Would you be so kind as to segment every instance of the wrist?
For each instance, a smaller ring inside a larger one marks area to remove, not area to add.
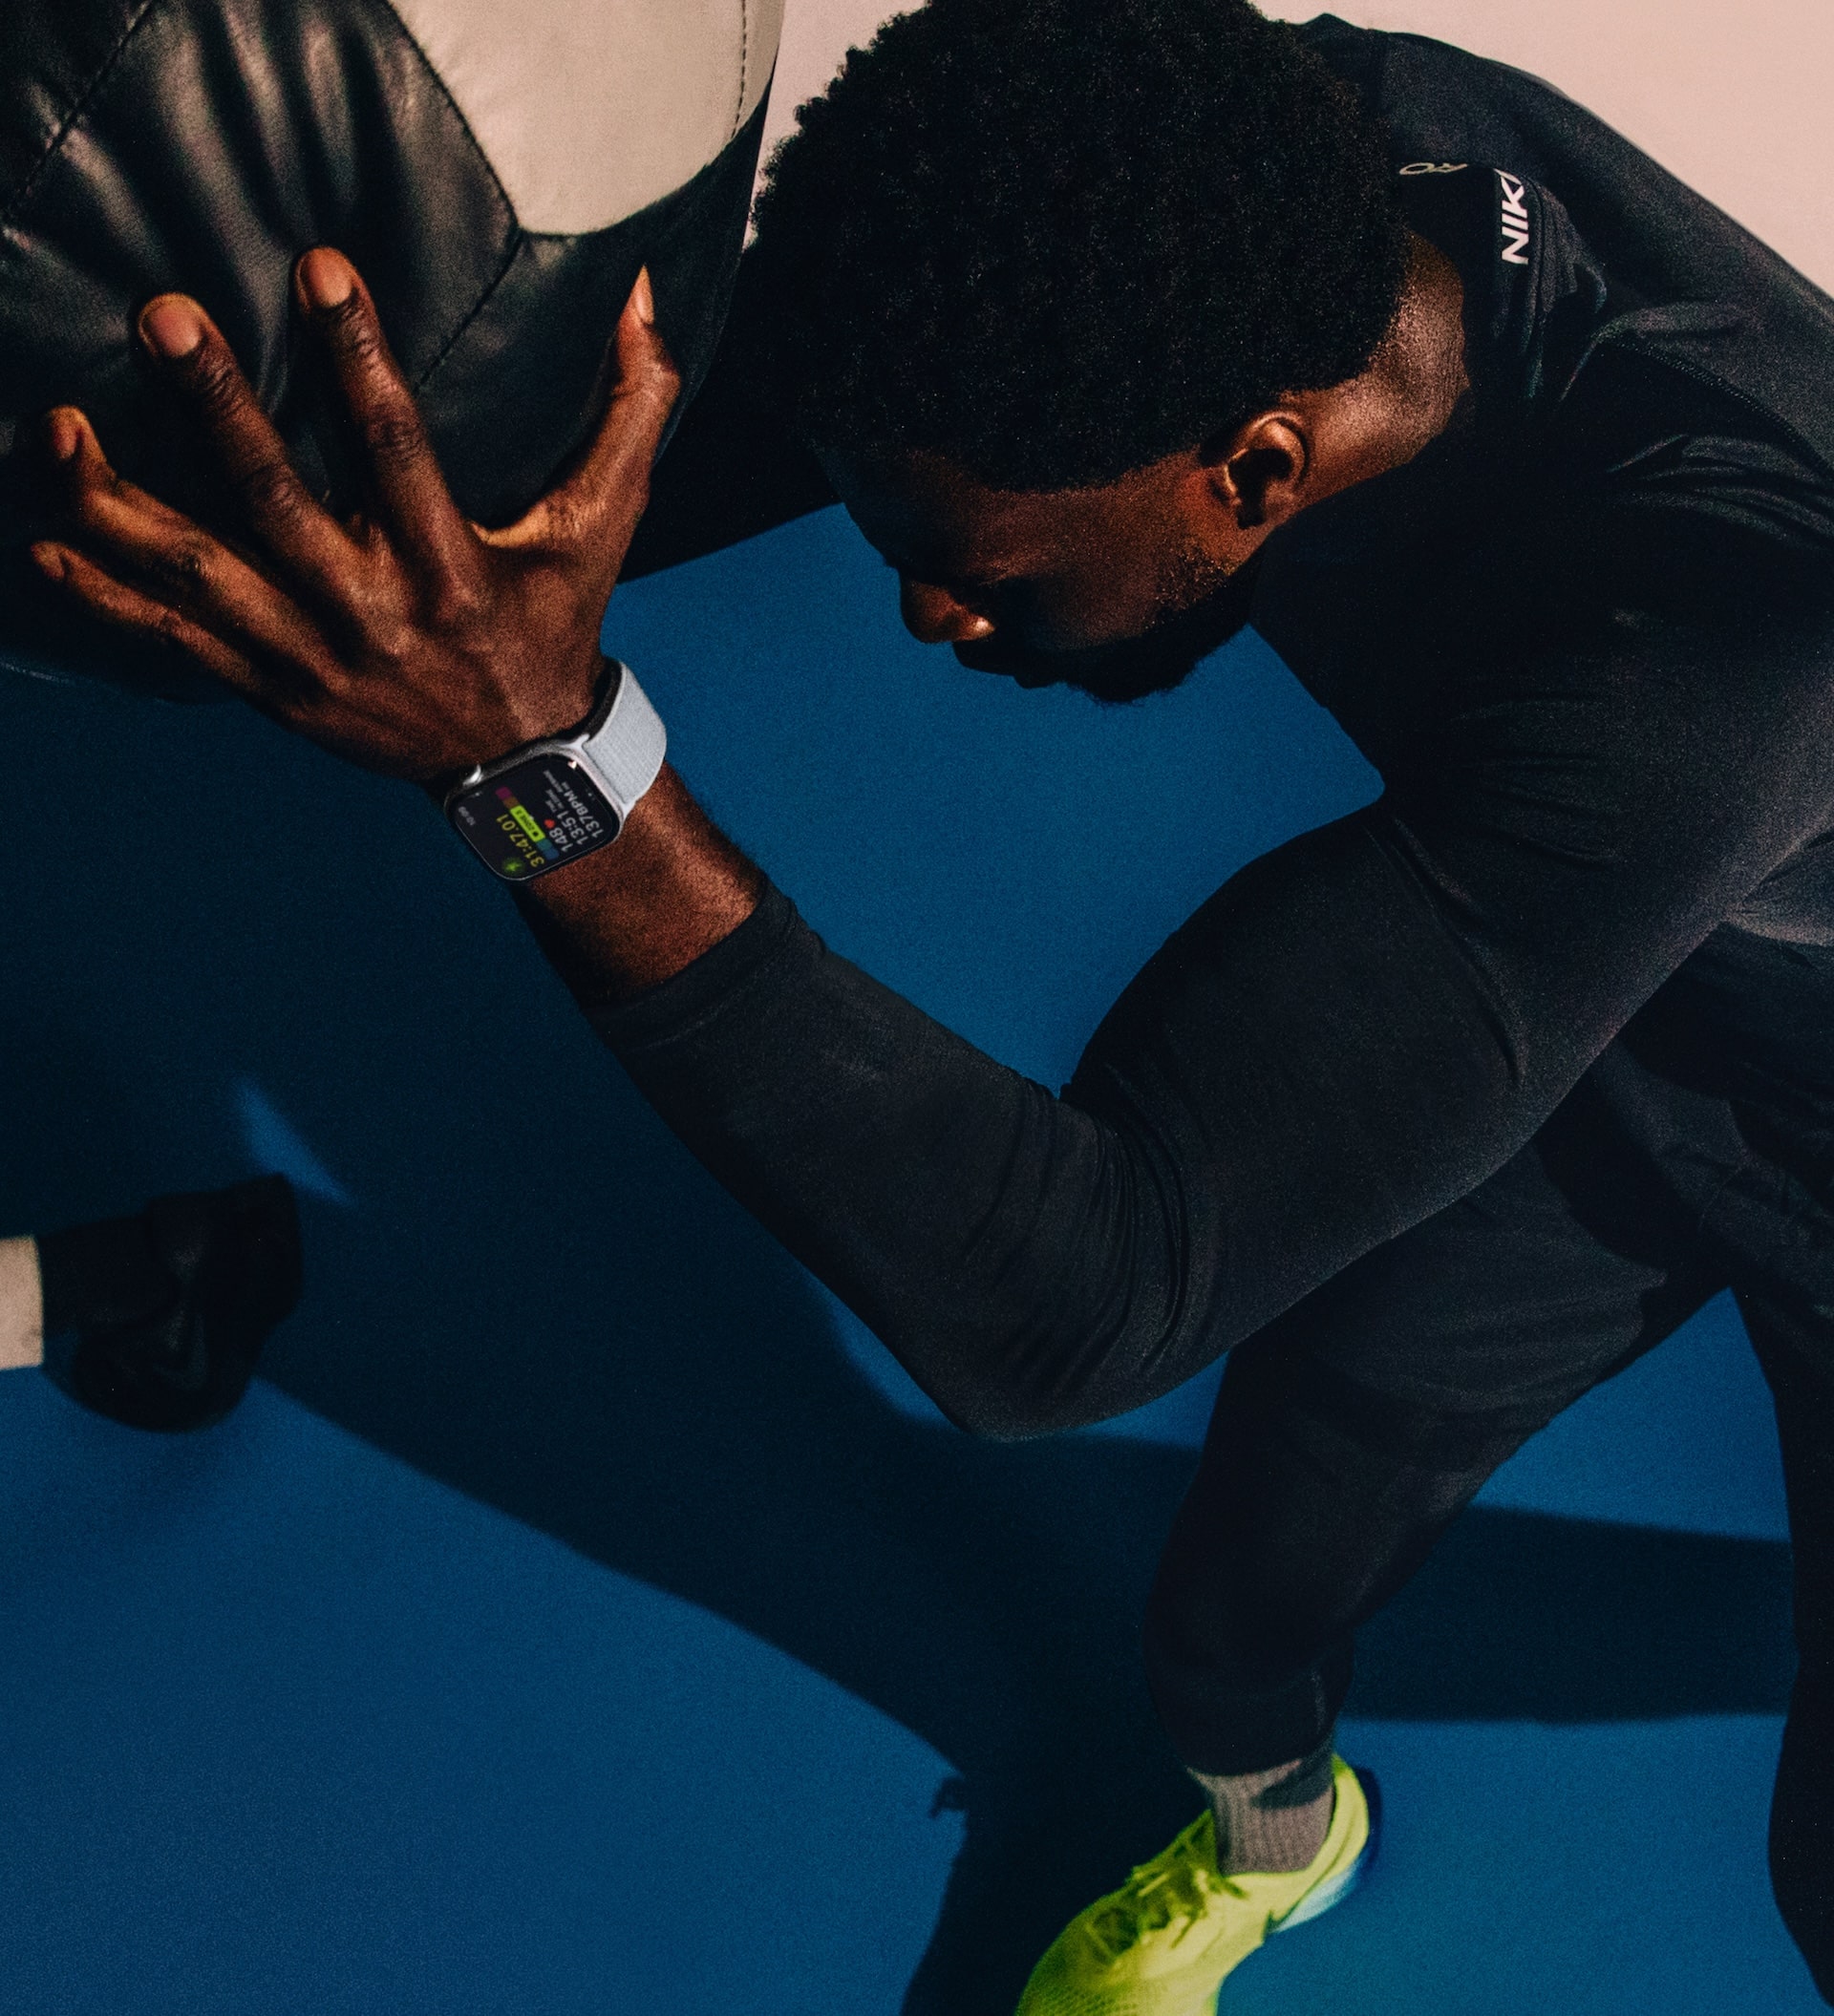
[[[599,690],[585,716],[558,734],[539,736],[486,764],[476,766],[448,789],[442,802],[450,822],[486,868],[503,881],[527,883],[614,842],[661,771],[668,738],[661,720],[630,669],[614,659],[603,660]]]
[[[707,817],[672,767],[665,765],[653,787],[634,810],[618,843],[545,876],[528,888],[523,902],[542,915],[537,931],[562,976],[584,1004],[617,1002],[675,976],[744,923],[756,909],[764,888],[764,876]]]
[[[561,738],[578,732],[593,714],[603,697],[613,661],[595,646],[574,670],[538,701],[507,709],[501,732],[490,739],[502,745],[491,754],[479,757],[472,768],[486,768],[521,749],[542,741]]]

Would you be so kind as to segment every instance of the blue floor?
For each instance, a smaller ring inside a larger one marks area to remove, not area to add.
[[[1,925],[0,1232],[128,1209],[148,1192],[285,1167],[307,1192],[309,1291],[245,1410],[210,1436],[159,1443],[84,1417],[30,1374],[0,1381],[0,2007],[49,2016],[327,2016],[346,2010],[453,2016],[1008,2016],[1029,1962],[1061,1919],[1195,1810],[1143,1700],[1138,1606],[1207,1404],[1204,1381],[1099,1433],[1019,1449],[974,1446],[946,1430],[873,1343],[711,1186],[596,1050],[508,909],[415,794],[345,771],[235,708],[180,711],[18,682],[0,686],[0,727],[15,782],[70,855],[14,874]],[[1730,1308],[1720,1303],[1511,1463],[1367,1644],[1345,1747],[1384,1775],[1390,1830],[1379,1878],[1338,1914],[1275,1943],[1229,1984],[1224,2016],[1803,2013],[1821,2007],[1767,1899],[1763,1814],[1789,1668],[1781,1493],[1764,1393]],[[660,702],[682,770],[837,944],[1007,1060],[1056,1083],[1120,982],[1198,900],[1243,859],[1367,796],[1370,774],[1276,664],[1251,641],[1219,656],[1183,693],[1120,713],[977,678],[897,628],[891,580],[835,514],[619,595],[608,630]]]

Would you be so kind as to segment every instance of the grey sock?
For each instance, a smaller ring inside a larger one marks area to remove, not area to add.
[[[1215,1816],[1218,1870],[1224,1875],[1298,1871],[1314,1861],[1327,1836],[1333,1810],[1332,1743],[1330,1739],[1309,1756],[1268,1770],[1236,1775],[1191,1774],[1207,1794]]]

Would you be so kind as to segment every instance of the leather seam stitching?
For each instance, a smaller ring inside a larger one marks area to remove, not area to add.
[[[413,389],[416,394],[423,391],[501,287],[529,239],[529,235],[518,225],[497,271],[483,287],[471,307],[458,321],[427,366],[416,378]]]
[[[378,4],[389,13],[448,107],[484,168],[509,217],[520,230],[521,223],[516,208],[490,158],[436,66],[391,0],[378,0]]]
[[[498,290],[518,258],[527,236],[515,206],[489,156],[432,59],[391,0],[378,0],[378,4],[388,12],[450,111],[485,171],[510,223],[509,240],[498,269],[440,344],[432,359],[415,379],[412,388],[416,394],[422,392]]]
[[[737,98],[729,141],[736,138],[742,126],[748,80],[750,0],[738,0],[740,18],[740,58]]]
[[[11,225],[39,183],[62,151],[68,138],[124,54],[127,48],[148,19],[165,0],[146,0],[125,27],[88,83],[82,89],[49,141],[40,158],[0,213],[0,225]]]

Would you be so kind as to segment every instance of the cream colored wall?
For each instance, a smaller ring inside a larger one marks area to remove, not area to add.
[[[1601,115],[1693,186],[1725,208],[1826,288],[1834,283],[1834,0],[1338,0],[1333,11],[1361,25],[1424,32],[1533,71]],[[864,41],[891,11],[876,0],[789,0],[772,116],[772,137],[787,129],[795,103],[822,88],[849,44]],[[1284,18],[1307,19],[1319,8],[1270,5],[1265,11]]]

